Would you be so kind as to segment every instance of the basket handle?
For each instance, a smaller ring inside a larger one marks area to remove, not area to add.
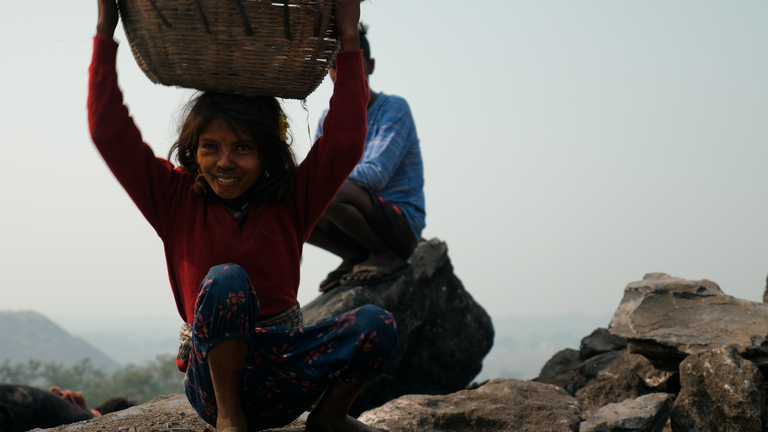
[[[172,24],[168,21],[162,13],[160,9],[157,5],[154,0],[149,0],[150,3],[159,19],[161,20],[166,27],[171,28],[172,28]]]
[[[198,11],[202,19],[206,32],[206,33],[211,34],[211,31],[209,27],[208,22],[206,15],[205,15],[202,7],[201,0],[196,0],[196,3]]]
[[[246,34],[250,36],[253,36],[254,34],[253,30],[249,21],[241,0],[236,0],[237,5],[242,17],[244,29]]]
[[[317,11],[318,13],[315,23],[314,34],[316,38],[319,38],[321,29],[322,21],[323,18],[325,14],[324,13],[320,0],[316,0]]]

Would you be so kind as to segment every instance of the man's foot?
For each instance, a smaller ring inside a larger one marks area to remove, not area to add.
[[[319,290],[321,292],[327,292],[340,285],[341,280],[343,276],[349,273],[353,270],[354,266],[353,264],[347,264],[343,261],[342,264],[334,270],[330,272],[324,280],[320,283]]]
[[[319,418],[320,416],[314,416],[310,412],[305,428],[306,432],[382,432],[381,430],[368,426],[351,417],[347,416],[342,421],[334,422]]]
[[[401,259],[397,266],[387,265],[368,265],[364,263],[358,265],[353,268],[352,272],[342,277],[340,284],[347,286],[352,285],[367,285],[374,284],[394,279],[410,270],[412,266]]]

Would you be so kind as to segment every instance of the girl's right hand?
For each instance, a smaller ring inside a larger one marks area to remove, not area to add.
[[[116,0],[98,0],[98,9],[97,34],[106,36],[112,38],[114,34],[118,21],[118,12]]]

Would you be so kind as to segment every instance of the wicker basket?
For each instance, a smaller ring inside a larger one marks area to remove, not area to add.
[[[333,31],[333,0],[153,0],[119,0],[121,18],[132,51],[139,66],[152,82],[218,92],[243,94],[250,96],[263,95],[304,100],[322,82],[339,47]]]

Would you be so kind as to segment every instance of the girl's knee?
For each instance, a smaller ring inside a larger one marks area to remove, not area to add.
[[[380,307],[368,304],[361,307],[355,312],[356,320],[366,327],[367,332],[376,331],[379,335],[396,339],[398,334],[397,329],[397,325],[394,316],[388,311]]]
[[[250,280],[245,271],[240,266],[233,264],[221,264],[211,268],[201,284],[201,290],[231,291],[232,292],[242,291],[246,289],[250,290],[251,286]]]
[[[235,284],[250,283],[249,279],[243,268],[235,264],[229,263],[214,266],[210,268],[208,273],[204,279],[203,285],[206,285],[210,281],[214,281],[222,283],[230,283]]]
[[[216,305],[225,303],[229,305],[234,300],[237,304],[248,303],[254,304],[258,309],[258,298],[245,271],[241,267],[234,264],[223,264],[212,267],[201,283],[195,310],[200,311],[204,304]]]

